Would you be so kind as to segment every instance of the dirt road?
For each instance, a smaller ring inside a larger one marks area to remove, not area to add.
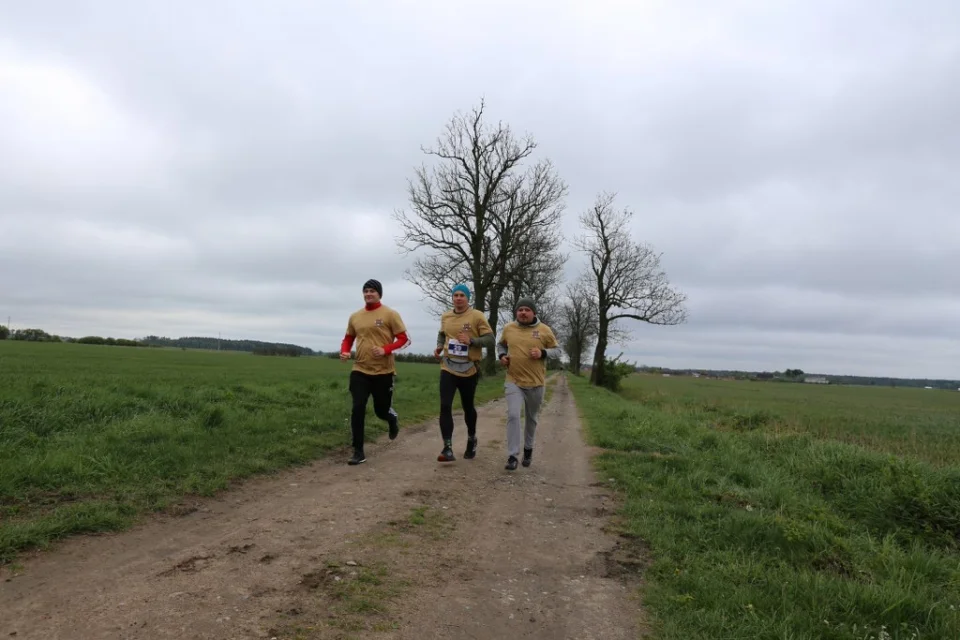
[[[440,442],[435,421],[367,447],[367,463],[350,468],[342,455],[270,478],[252,481],[220,497],[191,504],[184,515],[159,517],[123,534],[72,539],[49,552],[25,558],[18,575],[0,574],[0,638],[72,639],[385,638],[533,638],[622,639],[642,636],[642,616],[634,594],[636,573],[620,571],[635,561],[618,549],[618,538],[604,531],[610,512],[609,494],[595,481],[572,396],[560,375],[541,418],[533,466],[505,472],[503,399],[480,409],[480,452],[475,460],[461,459],[466,429],[457,415],[454,464],[436,463]]]

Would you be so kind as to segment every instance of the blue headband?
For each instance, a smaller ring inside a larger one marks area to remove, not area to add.
[[[451,294],[455,293],[459,291],[463,293],[467,298],[468,302],[471,297],[471,293],[469,289],[466,285],[461,283],[453,287],[451,291]]]

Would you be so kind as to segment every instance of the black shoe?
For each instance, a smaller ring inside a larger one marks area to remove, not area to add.
[[[529,467],[532,461],[532,449],[526,449],[525,447],[522,462],[523,467]]]
[[[439,462],[452,462],[456,460],[453,452],[451,446],[445,446],[441,453],[439,454],[437,458]]]
[[[348,462],[349,465],[357,465],[362,463],[366,461],[366,459],[363,450],[356,450],[352,458]]]
[[[505,469],[511,471],[516,470],[518,465],[518,461],[516,457],[511,455],[508,459]]]
[[[464,459],[472,459],[476,456],[477,441],[477,437],[470,437],[467,441],[467,446],[463,455]]]
[[[393,440],[397,438],[399,431],[399,425],[398,423],[399,419],[396,413],[392,412],[391,418],[389,422],[389,439]]]

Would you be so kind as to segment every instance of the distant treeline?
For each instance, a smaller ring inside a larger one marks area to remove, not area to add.
[[[150,346],[167,347],[175,347],[189,349],[222,350],[248,352],[258,355],[274,355],[295,357],[317,355],[312,349],[292,344],[267,342],[252,340],[240,340],[222,339],[207,337],[183,337],[175,339],[150,335],[141,339],[142,343]]]
[[[936,389],[944,389],[955,390],[960,389],[960,381],[956,380],[930,379],[906,379],[887,377],[872,377],[845,375],[824,375],[831,384],[866,386],[918,387],[930,387]]]
[[[7,327],[0,325],[0,340],[6,339],[19,341],[38,342],[72,343],[117,346],[144,347],[150,346],[140,341],[120,338],[93,336],[86,336],[79,338],[68,337],[51,334],[41,329],[31,328],[10,331]]]
[[[0,325],[0,340],[6,339],[23,341],[38,342],[74,342],[74,339],[50,334],[43,330],[34,328],[20,329],[11,331],[5,326]]]
[[[311,349],[297,345],[249,340],[226,340],[208,337],[185,337],[173,339],[164,337],[152,336],[134,340],[130,339],[95,336],[87,336],[76,338],[50,334],[42,329],[30,328],[11,331],[5,326],[0,325],[0,341],[5,339],[34,342],[50,342],[133,347],[163,347],[188,349],[222,350],[248,352],[259,355],[298,357],[304,355],[318,355]]]
[[[819,374],[806,373],[799,369],[787,369],[782,372],[757,372],[734,370],[675,369],[647,366],[639,366],[636,370],[646,373],[659,373],[677,376],[686,376],[697,375],[703,377],[745,380],[804,383],[810,378],[823,378],[828,384],[858,386],[878,386],[939,389],[956,390],[960,387],[960,380],[938,379],[916,379],[874,376]]]

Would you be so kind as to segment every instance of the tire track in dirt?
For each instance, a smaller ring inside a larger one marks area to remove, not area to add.
[[[48,552],[24,556],[21,575],[0,574],[0,637],[93,639],[230,638],[432,638],[436,637],[629,638],[640,633],[639,604],[631,598],[636,572],[620,575],[616,537],[604,532],[609,496],[594,481],[575,406],[563,376],[556,377],[554,395],[544,409],[532,468],[504,471],[504,400],[480,408],[478,458],[442,466],[435,461],[441,444],[435,421],[402,430],[399,439],[368,445],[366,464],[349,468],[343,454],[270,477],[249,481],[215,499],[197,501],[184,516],[157,517],[125,533],[70,539]],[[458,415],[455,443],[459,458],[466,432]]]

